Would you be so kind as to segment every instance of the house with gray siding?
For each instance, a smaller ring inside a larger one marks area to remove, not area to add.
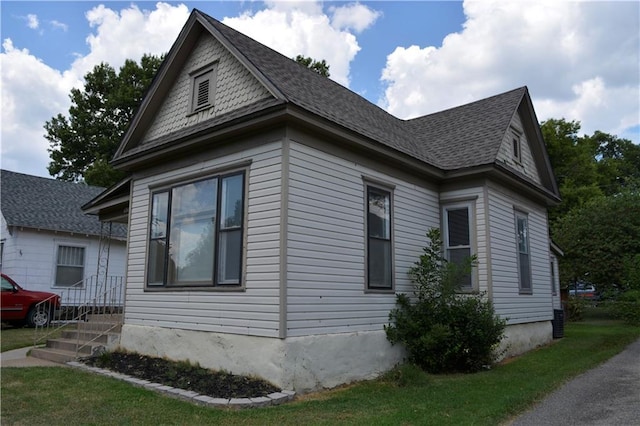
[[[102,273],[114,276],[124,276],[125,269],[126,225],[101,223],[97,217],[85,215],[80,207],[100,195],[105,188],[35,176],[4,170],[0,170],[0,268],[3,273],[10,276],[20,285],[28,290],[52,292],[61,295],[73,286],[86,288],[86,283],[102,269]]]
[[[161,66],[113,160],[113,166],[128,173],[129,179],[85,206],[86,211],[128,223],[126,295],[121,347],[145,354],[199,362],[201,366],[260,376],[282,387],[304,391],[375,377],[403,360],[402,348],[390,346],[383,330],[398,293],[413,291],[407,272],[427,244],[427,230],[441,228],[450,261],[476,254],[479,265],[462,285],[461,292],[485,292],[500,315],[509,320],[503,345],[510,356],[551,341],[557,274],[549,236],[547,208],[559,202],[559,194],[527,87],[522,87],[463,106],[409,120],[398,119],[348,89],[304,67],[195,9]]]

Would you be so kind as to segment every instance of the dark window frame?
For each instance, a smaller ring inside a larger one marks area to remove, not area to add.
[[[472,201],[465,201],[446,204],[442,208],[442,220],[443,228],[442,237],[444,253],[446,260],[451,262],[451,250],[468,250],[468,256],[472,256],[476,255],[475,242],[474,211],[474,205]],[[451,245],[451,231],[449,219],[449,211],[466,210],[467,218],[468,244],[463,244]],[[473,268],[469,275],[470,283],[469,285],[462,286],[457,290],[463,293],[477,291],[478,287],[478,282],[475,272],[475,268]]]
[[[365,189],[364,193],[365,197],[365,231],[366,245],[365,268],[366,273],[365,288],[365,292],[386,293],[395,291],[394,266],[394,250],[393,237],[394,233],[393,226],[393,206],[394,202],[393,193],[393,188],[373,182],[365,181]],[[370,236],[372,230],[370,224],[370,193],[376,193],[387,197],[388,201],[388,237]],[[388,263],[385,267],[389,276],[389,283],[386,285],[380,285],[372,284],[372,274],[370,262],[373,251],[371,241],[384,242],[388,245]]]
[[[521,139],[522,139],[520,134],[514,131],[513,133],[512,131],[512,156],[514,160],[515,161],[519,164],[523,163],[522,162],[522,144]]]
[[[234,291],[243,290],[245,281],[245,251],[247,196],[246,192],[247,180],[247,171],[243,169],[178,182],[153,190],[150,196],[148,227],[148,238],[145,273],[145,290],[178,290],[182,289],[193,290],[230,290]],[[174,214],[172,210],[173,193],[175,189],[196,183],[216,180],[215,220],[212,239],[213,249],[212,267],[210,280],[202,281],[185,281],[180,283],[171,278],[169,265],[169,255],[172,227],[172,221]],[[239,264],[238,269],[238,280],[226,283],[219,279],[221,247],[220,237],[221,233],[221,221],[224,216],[221,211],[222,201],[222,188],[225,180],[238,176],[242,177],[239,202],[241,202],[239,220],[239,225],[226,229],[222,229],[222,233],[240,231],[238,253]],[[153,237],[154,205],[155,197],[166,193],[166,215],[165,231],[162,237]],[[151,269],[152,243],[158,240],[165,240],[162,256],[162,281],[151,281]]]
[[[519,293],[529,295],[533,293],[533,289],[531,264],[529,214],[520,210],[515,210],[515,236],[518,273],[518,283]],[[520,223],[524,223],[524,233],[521,233],[520,228]],[[523,260],[526,256],[526,266],[523,261]],[[521,241],[521,237],[524,237],[524,241]],[[524,247],[524,251],[520,250]]]

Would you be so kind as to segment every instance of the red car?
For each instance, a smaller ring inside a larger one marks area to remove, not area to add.
[[[31,327],[40,326],[45,326],[52,320],[55,310],[60,307],[60,297],[54,293],[35,291],[30,291],[22,288],[18,284],[5,274],[1,274],[1,301],[0,305],[1,309],[1,321],[8,323],[26,324]]]

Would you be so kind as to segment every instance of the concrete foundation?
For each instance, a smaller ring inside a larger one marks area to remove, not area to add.
[[[284,389],[306,392],[324,388],[330,388],[354,381],[372,379],[403,361],[404,352],[399,346],[390,346],[384,331],[331,334],[281,339],[132,325],[123,325],[120,344],[123,349],[147,355],[179,360],[188,360],[207,368],[226,370],[236,374],[251,375],[263,378]]]
[[[543,321],[539,322],[509,325],[505,328],[505,337],[500,344],[499,351],[501,355],[500,359],[506,358],[519,355],[537,347],[545,345],[552,341],[552,325],[551,321]]]
[[[179,360],[188,360],[207,368],[221,369],[237,374],[257,376],[267,380],[283,389],[294,390],[299,393],[332,387],[360,380],[372,379],[403,361],[405,353],[400,346],[391,346],[383,331],[317,335],[282,339],[133,325],[123,325],[120,344],[123,349],[147,355]],[[506,327],[505,336],[500,346],[501,358],[515,356],[548,343],[552,340],[552,325],[550,321],[510,325]]]

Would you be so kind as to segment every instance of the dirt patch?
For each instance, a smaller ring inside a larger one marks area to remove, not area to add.
[[[149,381],[177,388],[191,391],[215,398],[250,398],[264,396],[281,390],[277,387],[261,379],[231,374],[223,371],[215,371],[185,362],[179,362],[132,353],[118,352],[109,352],[98,357],[85,360],[85,364],[95,366]]]

